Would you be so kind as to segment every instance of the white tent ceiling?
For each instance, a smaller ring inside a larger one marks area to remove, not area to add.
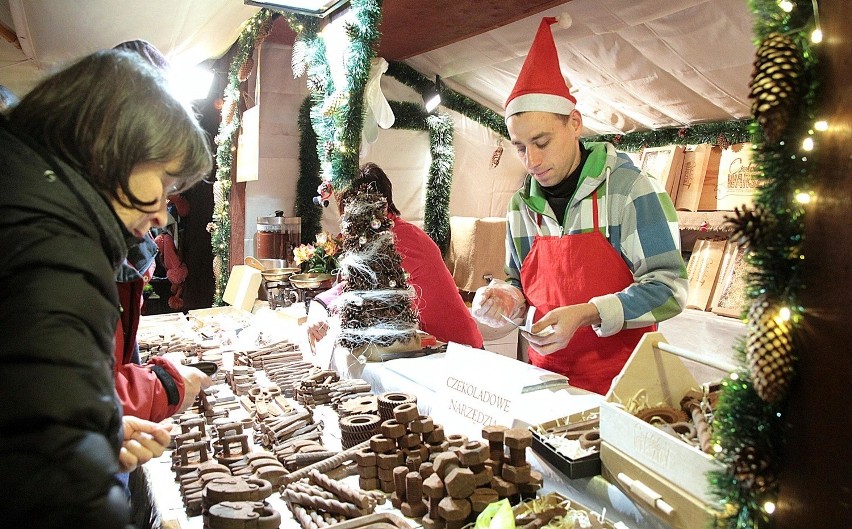
[[[553,28],[563,70],[576,96],[589,133],[613,133],[749,117],[747,85],[754,53],[751,14],[745,0],[574,0],[482,33],[406,58],[406,62],[427,76],[440,75],[445,84],[499,112],[519,70],[542,16],[568,12],[574,20],[571,29]],[[0,82],[19,94],[26,93],[41,76],[63,62],[128,39],[145,38],[166,53],[175,65],[189,65],[220,55],[235,41],[242,23],[258,10],[237,0],[0,0],[0,21],[21,47],[0,39]],[[383,34],[408,31],[411,24],[430,25],[422,4],[417,9],[418,20],[382,26]],[[499,3],[504,0],[458,0],[452,3],[458,10]],[[406,0],[384,0],[388,11],[394,3],[397,14]],[[436,16],[432,36],[447,25]],[[459,16],[457,24],[466,24],[466,18]],[[444,2],[440,9],[452,9]]]

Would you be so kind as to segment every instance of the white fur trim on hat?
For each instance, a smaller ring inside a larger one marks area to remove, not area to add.
[[[507,103],[505,111],[505,118],[507,119],[511,116],[523,112],[539,111],[565,115],[570,115],[575,108],[575,104],[569,99],[556,95],[536,93],[519,95]]]

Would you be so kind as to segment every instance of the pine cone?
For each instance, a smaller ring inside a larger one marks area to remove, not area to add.
[[[755,391],[767,403],[777,403],[786,395],[793,378],[793,367],[794,359],[792,353],[793,347],[790,324],[777,316],[778,307],[763,296],[755,300],[748,313],[748,331],[746,341],[746,360],[749,367]]]
[[[729,141],[724,133],[719,133],[716,140],[716,144],[722,149],[726,149],[731,145]]]
[[[777,220],[773,214],[758,204],[751,210],[747,205],[743,205],[741,210],[738,206],[734,210],[735,217],[727,217],[726,222],[733,230],[728,240],[746,250],[751,248],[762,246],[768,235],[775,227]]]
[[[236,100],[230,99],[226,101],[226,105],[223,109],[223,120],[226,125],[230,125],[233,121],[236,114],[237,109],[237,105]]]
[[[734,475],[739,484],[747,489],[759,492],[764,492],[776,482],[776,475],[772,470],[768,458],[762,457],[753,446],[745,446],[740,450],[734,463],[733,469]]]
[[[499,166],[504,149],[501,142],[496,148],[492,155],[491,162],[491,168],[493,169]]]
[[[749,98],[753,100],[751,110],[755,118],[762,127],[766,137],[771,142],[777,142],[784,133],[792,112],[799,103],[798,98],[804,66],[804,62],[800,51],[795,42],[789,36],[773,33],[764,39],[757,51],[751,82]]]
[[[245,61],[241,65],[237,74],[238,80],[241,82],[245,82],[248,78],[252,71],[254,67],[254,61],[252,57],[248,56]]]

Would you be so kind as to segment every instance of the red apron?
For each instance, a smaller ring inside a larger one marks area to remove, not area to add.
[[[592,232],[561,236],[535,236],[533,244],[521,267],[521,279],[525,295],[529,304],[536,307],[535,321],[553,309],[564,306],[586,303],[593,297],[622,291],[634,282],[633,275],[626,264],[599,229],[597,197],[596,191],[592,197],[594,228]],[[542,355],[529,348],[529,357],[532,364],[569,377],[571,385],[601,394],[607,393],[613,379],[620,371],[644,333],[655,330],[655,324],[644,328],[627,329],[605,338],[598,337],[591,326],[579,327],[565,348],[548,355]]]

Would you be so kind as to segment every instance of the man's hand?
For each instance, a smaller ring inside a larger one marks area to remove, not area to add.
[[[599,324],[600,318],[596,305],[589,303],[556,308],[552,310],[533,325],[532,329],[533,333],[540,332],[549,325],[553,327],[554,332],[545,336],[538,336],[522,331],[523,336],[527,339],[532,349],[543,355],[551,354],[565,348],[578,328],[585,326]]]
[[[161,456],[170,441],[170,437],[168,429],[156,423],[130,416],[122,417],[124,433],[124,441],[120,450],[119,463],[122,472],[129,472],[152,459]]]
[[[184,382],[184,393],[183,400],[179,408],[175,413],[178,414],[184,412],[194,403],[197,396],[201,390],[212,386],[212,378],[196,368],[185,365],[178,365],[177,368]]]
[[[503,315],[514,320],[523,316],[526,304],[523,293],[517,288],[505,282],[495,279],[488,286],[477,288],[472,304],[472,314],[475,319],[489,327],[500,328],[510,324],[504,320]]]

